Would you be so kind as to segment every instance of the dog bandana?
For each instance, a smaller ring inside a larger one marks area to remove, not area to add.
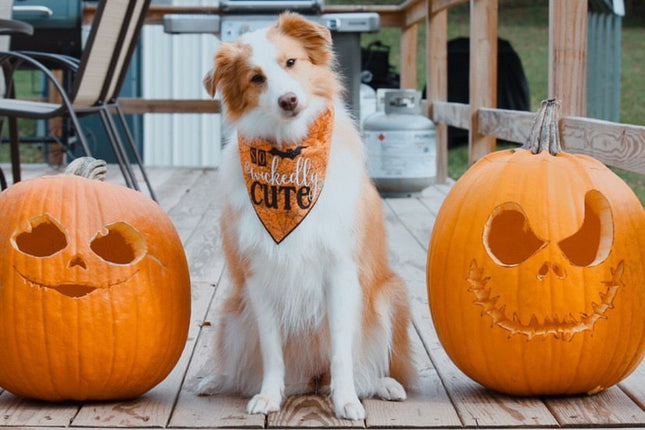
[[[279,149],[269,142],[261,139],[248,140],[239,134],[238,138],[241,165],[250,200],[257,215],[271,237],[278,244],[298,226],[314,206],[322,190],[324,184],[331,145],[334,113],[332,108],[330,108],[316,119],[310,128],[308,136],[300,143],[283,147]]]

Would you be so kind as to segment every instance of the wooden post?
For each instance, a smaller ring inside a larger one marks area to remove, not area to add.
[[[478,109],[482,107],[497,107],[497,62],[498,0],[470,0],[470,73],[469,84],[471,124],[469,135],[469,163],[473,163],[490,152],[494,151],[496,147],[496,142],[495,138],[481,134],[478,129]]]
[[[432,0],[426,0],[427,9],[426,20],[426,45],[427,65],[426,70],[427,98],[429,109],[428,113],[431,118],[432,103],[439,101],[443,102],[447,101],[447,25],[448,11],[445,9],[433,14],[432,9]],[[436,182],[441,184],[446,182],[448,157],[447,144],[448,136],[446,124],[436,124],[437,166],[437,173]]]
[[[587,112],[586,105],[587,29],[587,20],[588,0],[550,0],[549,7],[549,97],[561,100],[561,116],[586,116]]]
[[[416,23],[402,29],[401,40],[401,80],[400,84],[401,88],[406,88],[417,89],[417,65],[418,51],[417,47],[418,43],[418,25]]]

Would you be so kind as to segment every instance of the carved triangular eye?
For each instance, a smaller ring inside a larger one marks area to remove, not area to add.
[[[545,246],[546,242],[535,235],[530,226],[526,216],[520,205],[514,202],[507,202],[494,209],[485,226],[483,239],[484,245],[490,257],[498,264],[505,266],[516,266],[523,262]]]
[[[11,242],[14,248],[25,254],[36,257],[49,257],[63,250],[67,245],[67,239],[63,226],[48,213],[29,219],[29,229],[17,231],[14,235]]]
[[[116,222],[105,227],[105,231],[99,232],[92,240],[90,244],[92,251],[105,261],[115,264],[132,264],[138,261],[146,254],[147,250],[145,240],[141,234],[132,226],[123,222]]]
[[[610,206],[608,201],[599,191],[591,190],[585,194],[585,211],[583,224],[577,232],[565,239],[559,242],[559,246],[564,255],[573,265],[583,267],[595,266],[603,262],[608,256],[611,250],[613,242],[613,218]]]

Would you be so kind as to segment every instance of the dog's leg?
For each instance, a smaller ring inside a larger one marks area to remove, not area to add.
[[[251,398],[247,405],[247,413],[256,414],[265,414],[269,412],[279,410],[284,394],[285,369],[279,321],[272,307],[268,305],[264,295],[265,289],[255,281],[247,278],[247,287],[252,308],[256,318],[263,366],[263,378],[260,392]]]
[[[365,419],[364,409],[356,394],[353,369],[353,358],[354,344],[361,322],[361,312],[362,294],[355,266],[339,260],[338,267],[331,273],[328,298],[328,317],[330,329],[331,349],[331,391],[336,415],[341,418],[350,419]]]

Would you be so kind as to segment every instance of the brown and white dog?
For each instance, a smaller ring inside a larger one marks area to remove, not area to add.
[[[360,420],[366,415],[359,398],[376,395],[388,400],[405,400],[404,386],[414,380],[415,372],[408,335],[410,321],[407,288],[388,266],[382,203],[365,170],[363,146],[353,122],[339,97],[342,89],[333,67],[334,61],[329,30],[294,13],[285,13],[269,28],[245,34],[236,43],[223,43],[215,56],[215,68],[203,81],[210,94],[222,96],[225,119],[238,130],[239,141],[226,146],[221,169],[222,203],[221,228],[223,245],[233,286],[222,309],[213,367],[196,388],[202,394],[232,392],[253,396],[246,407],[248,413],[265,413],[278,410],[285,395],[310,391],[310,381],[321,378],[330,382],[330,391],[337,417]],[[317,136],[328,137],[327,151],[306,153],[314,127],[323,129]],[[285,216],[298,218],[285,230],[278,211],[295,208],[305,211]],[[322,174],[309,167],[309,162],[322,166]],[[256,143],[272,149],[263,151]],[[296,162],[302,150],[303,160]]]

